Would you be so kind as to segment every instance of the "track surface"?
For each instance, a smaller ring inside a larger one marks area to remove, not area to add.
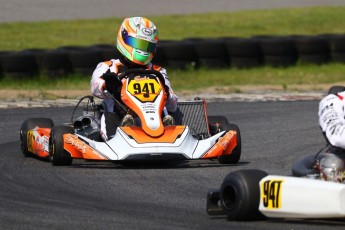
[[[206,214],[206,194],[209,189],[219,187],[225,175],[235,170],[255,168],[264,170],[271,174],[290,175],[291,166],[294,161],[319,150],[325,143],[317,124],[317,101],[300,101],[296,102],[236,102],[208,103],[209,115],[224,115],[232,122],[238,124],[241,130],[243,145],[242,157],[238,165],[219,165],[217,161],[191,161],[182,163],[150,164],[135,166],[124,166],[107,162],[97,163],[78,160],[70,167],[53,167],[50,163],[32,158],[26,158],[20,153],[19,131],[22,121],[27,118],[40,116],[52,118],[57,125],[70,120],[71,107],[60,108],[0,109],[0,128],[1,132],[0,149],[0,223],[1,229],[201,229],[223,229],[227,228],[246,229],[343,229],[345,221],[293,220],[271,220],[255,222],[230,222],[224,217],[211,217]]]
[[[4,22],[19,21],[36,21],[60,19],[75,19],[92,18],[137,16],[163,15],[168,14],[183,14],[213,12],[223,12],[253,9],[282,8],[291,7],[316,6],[321,6],[325,5],[334,6],[345,6],[345,1],[341,0],[211,0],[147,0],[143,1],[133,0],[66,0],[4,0],[0,0],[0,21]]]
[[[345,222],[336,220],[331,221],[315,220],[271,220],[255,222],[228,222],[225,217],[209,217],[205,211],[207,189],[219,187],[225,175],[235,170],[255,168],[264,170],[271,174],[289,175],[292,163],[303,156],[318,151],[325,143],[317,124],[317,101],[300,101],[298,102],[257,102],[209,103],[208,108],[210,115],[225,115],[230,121],[240,126],[243,143],[243,153],[239,165],[220,165],[215,161],[193,161],[160,165],[146,165],[127,167],[118,164],[77,161],[70,167],[53,167],[50,163],[31,158],[24,158],[20,152],[19,135],[20,125],[25,118],[38,116],[51,117],[57,125],[70,120],[71,108],[0,109],[0,229],[226,229],[344,229]],[[211,5],[209,0],[148,0],[144,1],[130,0],[123,1],[113,0],[58,0],[10,0],[0,0],[0,22],[19,21],[34,21],[60,19],[115,17],[138,15],[180,14],[255,9],[325,5],[345,5],[344,0],[262,0],[258,1],[246,0],[213,0]]]

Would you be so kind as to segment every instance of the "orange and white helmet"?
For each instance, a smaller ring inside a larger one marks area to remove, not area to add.
[[[156,26],[149,20],[145,18],[141,17],[132,17],[124,19],[118,32],[117,39],[117,48],[122,55],[132,62],[141,65],[145,65],[149,63],[152,59],[157,47],[158,41],[158,32]]]

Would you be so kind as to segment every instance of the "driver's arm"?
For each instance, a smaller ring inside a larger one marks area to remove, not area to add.
[[[90,84],[91,88],[91,92],[94,96],[105,99],[106,97],[103,93],[103,91],[105,87],[105,80],[102,78],[103,74],[104,74],[109,70],[112,63],[104,62],[102,62],[98,64],[92,75],[91,81]]]
[[[331,94],[322,99],[319,105],[319,124],[326,137],[330,144],[336,147],[345,148],[345,120],[344,115],[345,117],[344,109],[345,91],[336,95]]]
[[[167,98],[166,107],[169,112],[175,112],[177,109],[177,104],[178,98],[176,94],[175,94],[173,90],[169,79],[168,78],[166,70],[163,68],[162,68],[159,70],[161,74],[162,74],[165,79],[165,84],[169,89],[169,98]]]

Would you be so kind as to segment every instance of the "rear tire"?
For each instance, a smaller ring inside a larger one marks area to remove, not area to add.
[[[28,147],[27,132],[37,126],[43,128],[52,128],[54,125],[53,121],[49,118],[31,118],[26,120],[22,123],[22,125],[20,131],[21,150],[24,156],[28,157],[33,155],[34,154],[28,151]]]
[[[49,150],[50,148],[49,155],[49,159],[53,166],[67,166],[72,164],[73,159],[70,154],[64,148],[64,144],[63,135],[67,133],[73,133],[73,128],[68,126],[57,126],[52,129],[49,142]]]
[[[260,197],[260,187],[259,183],[261,179],[268,175],[266,172],[259,170],[241,170],[228,174],[223,181],[220,192],[220,198],[221,204],[227,215],[229,220],[240,221],[246,221],[261,220],[267,218],[259,211]]]

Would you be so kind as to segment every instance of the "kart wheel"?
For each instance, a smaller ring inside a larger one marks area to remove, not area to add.
[[[239,128],[236,124],[234,124],[225,123],[221,125],[221,130],[235,130],[237,133],[237,144],[235,148],[233,149],[231,154],[229,155],[220,156],[218,159],[219,163],[222,164],[236,164],[240,160],[241,154],[241,136]]]
[[[228,121],[226,117],[224,116],[208,116],[208,121],[210,125],[217,123],[223,124],[228,123]]]
[[[73,128],[68,126],[57,126],[52,129],[49,141],[49,157],[50,163],[51,161],[54,166],[62,166],[71,165],[73,159],[70,155],[64,148],[64,146],[63,135],[67,133],[73,133]]]
[[[36,127],[36,126],[44,128],[52,128],[54,125],[53,121],[49,118],[31,118],[26,120],[22,123],[22,125],[20,131],[20,135],[21,147],[22,153],[27,157],[32,155],[34,153],[32,153],[28,151],[27,134],[28,131]]]
[[[211,135],[214,135],[219,132],[222,131],[220,128],[223,124],[228,124],[228,121],[226,117],[224,116],[208,116],[208,120],[210,132]]]
[[[220,192],[220,198],[221,204],[227,215],[229,220],[241,221],[256,220],[265,219],[264,215],[260,213],[259,209],[260,199],[260,188],[259,183],[261,179],[268,175],[266,172],[259,170],[240,170],[235,172],[228,174],[223,181]]]

